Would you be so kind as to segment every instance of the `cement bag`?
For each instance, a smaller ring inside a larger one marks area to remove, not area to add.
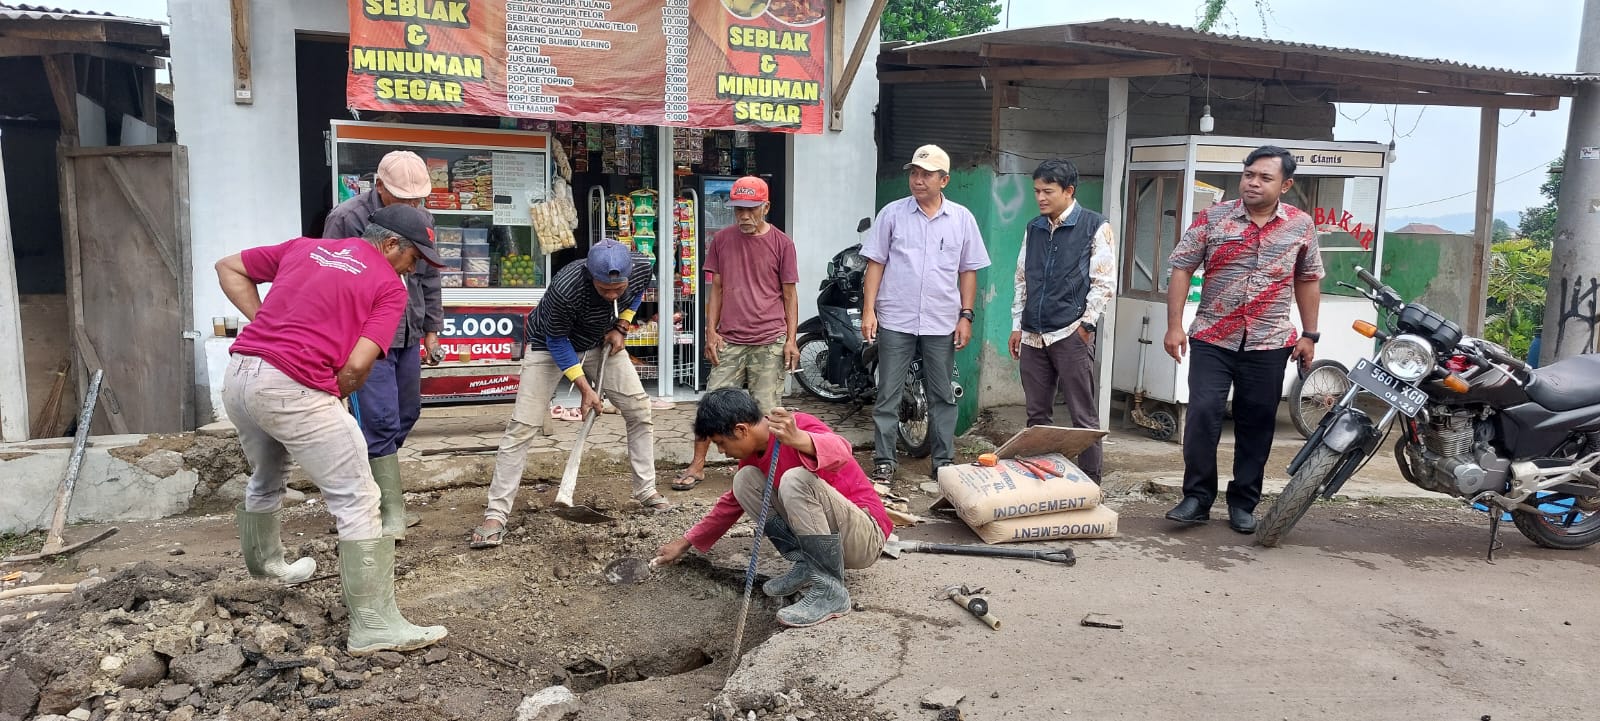
[[[1000,520],[1082,509],[1097,505],[1101,498],[1100,488],[1062,454],[1052,453],[1025,458],[1030,463],[1058,476],[1043,480],[1013,459],[1002,459],[993,468],[972,464],[948,465],[940,469],[938,481],[941,492],[968,525],[974,527]]]
[[[1105,506],[1097,505],[1089,509],[1033,516],[1012,518],[974,527],[974,532],[985,542],[991,544],[1059,539],[1090,539],[1114,537],[1117,533],[1118,513]]]

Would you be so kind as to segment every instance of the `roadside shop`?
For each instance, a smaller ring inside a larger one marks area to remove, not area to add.
[[[794,236],[804,259],[824,259],[856,240],[848,228],[832,228],[832,220],[873,214],[873,167],[848,160],[872,156],[876,82],[863,81],[852,94],[843,69],[875,66],[877,3],[812,0],[523,1],[494,4],[385,0],[246,3],[248,18],[197,0],[172,0],[174,61],[192,69],[195,95],[216,95],[223,86],[234,101],[180,109],[178,131],[191,149],[192,205],[194,218],[196,267],[243,247],[318,232],[331,206],[368,188],[379,158],[394,148],[415,151],[427,161],[434,186],[424,205],[435,216],[444,255],[445,363],[423,372],[426,402],[504,399],[515,393],[526,314],[537,305],[550,276],[602,237],[613,237],[657,259],[657,280],[627,341],[630,354],[653,395],[692,398],[710,371],[701,358],[705,282],[700,264],[711,236],[733,221],[725,198],[734,179],[747,174],[765,178],[774,192],[771,220]],[[198,381],[217,394],[229,339],[208,337]],[[239,32],[248,34],[246,69],[203,62]],[[196,325],[229,309],[219,292],[195,284]],[[802,313],[808,313],[824,269],[821,261],[802,265]],[[246,209],[224,199],[242,195],[258,200]]]

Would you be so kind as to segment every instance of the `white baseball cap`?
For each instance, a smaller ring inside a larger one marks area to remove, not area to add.
[[[936,145],[929,144],[921,146],[915,151],[912,161],[906,164],[903,168],[909,170],[913,165],[931,171],[950,173],[950,160],[948,154]]]

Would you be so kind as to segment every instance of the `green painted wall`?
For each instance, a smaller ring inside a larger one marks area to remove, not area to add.
[[[1008,351],[1011,323],[1010,308],[1015,297],[1014,278],[1016,260],[1027,223],[1038,215],[1032,192],[1032,178],[1027,175],[997,175],[987,166],[954,170],[945,192],[947,197],[968,208],[978,221],[992,265],[978,274],[978,301],[975,306],[974,341],[957,354],[957,367],[966,392],[959,405],[958,433],[966,432],[973,421],[979,408],[985,405],[981,400],[984,371],[992,378],[1018,379],[1018,370]],[[907,177],[903,174],[880,178],[877,188],[877,208],[908,195]],[[1102,207],[1103,181],[1098,178],[1085,178],[1078,188],[1078,199],[1085,207],[1099,211]]]
[[[1383,268],[1382,275],[1385,282],[1396,290],[1402,298],[1410,300],[1424,296],[1433,280],[1440,275],[1440,262],[1445,250],[1438,235],[1423,235],[1386,233],[1384,240]]]

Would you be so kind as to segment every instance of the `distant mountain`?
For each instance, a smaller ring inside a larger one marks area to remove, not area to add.
[[[1456,233],[1469,234],[1474,230],[1475,215],[1467,212],[1447,215],[1427,217],[1393,214],[1385,218],[1386,227],[1391,230],[1399,228],[1410,223],[1420,223],[1436,225]],[[1502,211],[1494,214],[1497,219],[1503,220],[1514,228],[1518,226],[1520,218],[1520,211]]]

